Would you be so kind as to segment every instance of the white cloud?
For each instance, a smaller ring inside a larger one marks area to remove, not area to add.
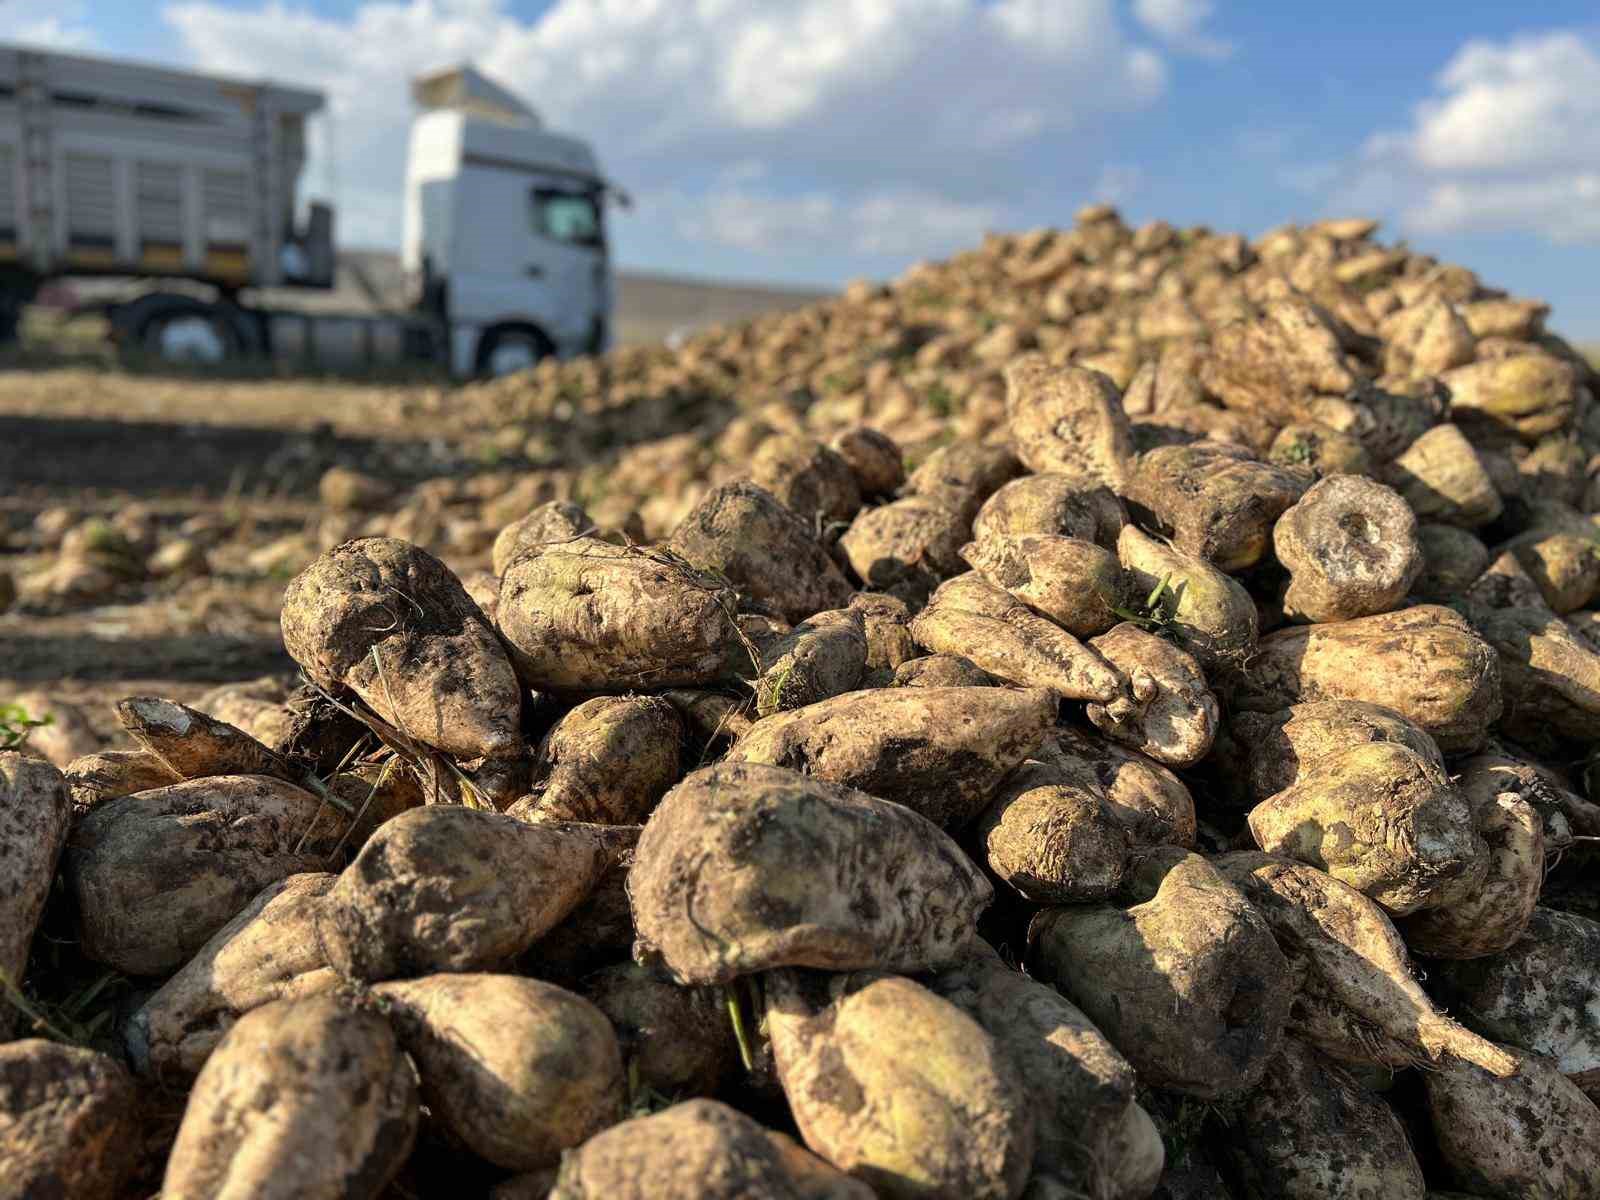
[[[213,0],[179,0],[162,10],[190,62],[209,69],[304,82],[329,92],[338,151],[343,228],[352,240],[394,240],[409,106],[406,79],[421,70],[468,59],[533,102],[551,125],[592,138],[609,172],[638,195],[700,195],[704,211],[718,210],[736,224],[740,244],[753,246],[779,228],[819,248],[833,249],[841,227],[849,244],[878,253],[920,253],[944,231],[974,229],[1001,216],[1005,202],[1037,173],[1037,154],[1059,162],[1101,138],[1109,119],[1150,106],[1165,94],[1168,73],[1161,55],[1128,37],[1112,0],[562,0],[531,23],[511,16],[504,0],[361,0],[347,16],[325,16],[276,0],[248,11]],[[1184,28],[1183,37],[1198,37],[1202,11]],[[1083,169],[1085,186],[1095,173],[1092,158]],[[729,239],[707,225],[705,238]]]
[[[1600,242],[1600,42],[1565,29],[1518,36],[1501,43],[1477,40],[1464,44],[1436,78],[1436,95],[1417,106],[1408,129],[1380,131],[1367,140],[1346,197],[1385,201],[1401,210],[1403,225],[1414,232],[1437,234],[1502,231],[1535,233],[1557,242]]]
[[[1416,160],[1431,170],[1454,171],[1560,168],[1600,161],[1600,48],[1569,31],[1514,38],[1503,46],[1477,40],[1464,45],[1437,80],[1444,96],[1421,106],[1411,141]]]
[[[800,245],[828,245],[840,251],[864,255],[942,254],[969,245],[997,226],[1002,214],[994,205],[956,203],[933,194],[896,190],[874,191],[847,201],[819,191],[786,197],[726,186],[699,197],[665,192],[645,198],[670,214],[678,233],[685,238],[761,254],[784,253]]]
[[[97,41],[86,17],[83,3],[69,0],[0,0],[0,40],[55,49],[88,49],[97,46]]]
[[[1227,58],[1234,51],[1231,43],[1207,34],[1205,27],[1212,17],[1215,5],[1209,0],[1135,0],[1133,7],[1136,19],[1146,28],[1182,52],[1216,59]]]
[[[1600,169],[1583,172],[1564,172],[1550,176],[1469,184],[1458,182],[1437,184],[1407,211],[1407,225],[1420,232],[1449,233],[1476,230],[1518,229],[1533,228],[1557,242],[1579,243],[1600,242]]]

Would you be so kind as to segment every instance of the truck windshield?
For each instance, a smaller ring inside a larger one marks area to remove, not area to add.
[[[590,191],[570,191],[535,187],[532,192],[533,228],[536,234],[559,241],[585,246],[603,247],[604,238],[598,193]]]

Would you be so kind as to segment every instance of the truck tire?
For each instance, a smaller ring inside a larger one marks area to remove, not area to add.
[[[169,364],[207,366],[236,361],[249,353],[250,345],[247,333],[225,307],[187,296],[171,294],[157,294],[141,298],[128,307],[123,318],[117,322],[123,334],[121,343],[126,356]]]
[[[504,325],[489,328],[480,338],[476,356],[476,372],[480,378],[495,378],[531,368],[544,358],[554,354],[554,346],[543,332],[531,325]]]
[[[0,270],[0,348],[10,347],[19,340],[19,331],[24,308],[36,298],[39,280],[31,274],[13,269]]]

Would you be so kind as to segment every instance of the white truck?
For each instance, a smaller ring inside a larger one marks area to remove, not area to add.
[[[320,92],[0,44],[0,342],[15,339],[21,310],[47,281],[91,278],[124,284],[99,304],[119,345],[139,353],[192,362],[262,357],[313,367],[434,361],[460,376],[503,374],[543,358],[601,351],[609,345],[614,288],[605,231],[607,200],[628,201],[604,176],[586,143],[548,130],[527,104],[467,65],[418,77],[403,198],[403,298],[372,297],[379,312],[348,313],[261,303],[265,288],[277,297],[333,288],[337,258],[333,209],[324,202],[300,203],[300,182],[307,155],[306,120],[325,106]]]

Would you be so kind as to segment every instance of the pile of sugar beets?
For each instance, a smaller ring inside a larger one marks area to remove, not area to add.
[[[305,683],[282,703],[236,707],[238,722],[153,696],[117,708],[134,746],[55,765],[0,753],[0,969],[19,980],[0,1057],[0,1196],[211,1197],[802,1198],[1594,1197],[1600,1194],[1600,775],[1587,760],[1600,723],[1600,503],[1587,475],[1600,441],[1591,368],[1542,328],[1543,307],[1488,293],[1469,274],[1371,243],[1368,222],[1329,222],[1300,232],[1280,271],[1240,238],[1204,241],[1214,266],[1164,287],[1144,263],[1192,261],[1194,241],[1092,210],[1068,233],[995,240],[988,253],[1063,295],[1061,327],[1082,321],[1084,280],[1142,279],[1145,311],[1190,314],[1180,353],[1156,341],[1125,387],[1039,334],[995,363],[1005,409],[987,437],[950,440],[906,479],[897,443],[865,424],[808,443],[792,431],[763,478],[710,485],[667,538],[641,543],[556,500],[518,517],[497,540],[493,575],[459,576],[411,541],[363,536],[327,549],[287,589],[281,630]],[[138,982],[93,1047],[51,1037],[33,995],[61,947]]]

